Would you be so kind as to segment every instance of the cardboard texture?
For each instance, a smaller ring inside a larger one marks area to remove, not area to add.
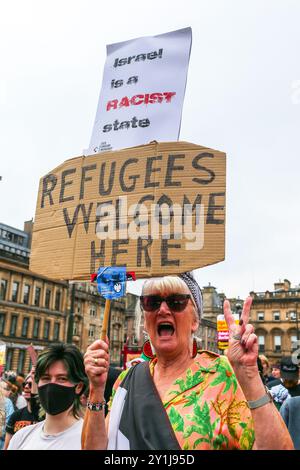
[[[176,274],[220,262],[225,258],[225,192],[226,154],[221,152],[186,142],[153,142],[147,145],[67,160],[40,180],[31,251],[30,270],[54,279],[67,280],[86,280],[101,266],[126,266],[128,271],[135,271],[137,278]],[[183,216],[186,204],[190,204],[190,210]],[[172,205],[171,218],[167,210]]]

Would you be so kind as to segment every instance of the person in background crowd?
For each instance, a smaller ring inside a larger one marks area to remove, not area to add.
[[[294,446],[296,450],[300,450],[300,396],[296,396],[294,397],[287,398],[280,408],[280,413],[288,429],[290,434],[293,441]]]
[[[9,395],[8,396],[11,400],[13,404],[15,412],[18,409],[24,408],[27,404],[27,403],[25,399],[22,395],[22,384],[24,380],[21,376],[18,376],[15,372],[11,371],[6,371],[3,376],[2,378],[6,381],[9,391]]]
[[[280,377],[280,363],[276,363],[271,366],[271,374],[270,379],[267,384],[267,387],[270,388],[276,385],[278,385],[282,383],[282,381]]]
[[[291,397],[300,396],[299,371],[299,365],[294,363],[291,356],[281,358],[280,369],[280,373],[281,383],[270,388],[270,391],[273,397],[276,408],[280,409],[285,400]]]
[[[14,409],[13,405],[11,401],[5,394],[9,392],[5,389],[7,388],[7,384],[2,379],[0,382],[0,450],[2,450],[4,446],[5,436],[5,428],[11,415],[13,414],[14,410]]]
[[[271,376],[275,379],[279,379],[280,377],[280,363],[276,363],[272,365]]]
[[[34,375],[35,367],[33,367],[29,375],[25,379],[23,383],[23,395],[26,401],[27,405],[26,407],[16,410],[10,417],[6,426],[6,432],[5,439],[4,450],[6,450],[12,437],[18,430],[35,423],[39,421],[39,408],[38,392],[36,383],[34,379]]]
[[[80,415],[80,396],[88,386],[88,381],[85,372],[82,354],[76,346],[62,343],[54,345],[43,351],[38,357],[35,374],[35,379],[37,383],[40,403],[46,414],[44,421],[25,427],[14,434],[9,443],[8,450],[81,450],[81,433],[83,421]]]
[[[138,364],[121,373],[115,385],[110,412],[106,418],[108,433],[106,429],[104,417],[104,389],[107,378],[109,358],[107,341],[98,340],[88,347],[85,357],[85,368],[90,381],[90,393],[83,431],[82,441],[84,449],[133,450],[177,450],[272,449],[293,449],[293,445],[286,427],[264,386],[259,375],[257,364],[258,349],[257,338],[253,331],[253,326],[248,323],[252,297],[245,301],[239,325],[235,323],[228,300],[224,301],[224,312],[230,335],[227,357],[206,351],[198,351],[194,336],[200,324],[202,311],[202,297],[200,289],[190,272],[179,275],[147,280],[144,284],[140,300],[144,313],[144,325],[153,347],[153,359]]]
[[[261,354],[260,356],[259,354],[259,358],[261,362],[263,370],[262,373],[264,379],[264,383],[267,384],[268,384],[268,382],[274,378],[272,377],[274,376],[270,375],[270,365],[269,361],[266,356]]]

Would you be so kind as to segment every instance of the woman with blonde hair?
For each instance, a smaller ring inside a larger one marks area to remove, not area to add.
[[[257,368],[258,343],[253,327],[248,323],[252,297],[245,301],[239,325],[235,323],[228,300],[224,301],[224,312],[230,335],[227,356],[221,356],[212,352],[198,350],[194,337],[201,321],[202,309],[202,297],[200,288],[190,272],[179,275],[147,280],[144,284],[140,300],[144,315],[144,326],[151,341],[153,358],[138,364],[123,372],[116,381],[109,414],[104,421],[104,389],[107,378],[109,362],[108,341],[97,340],[89,346],[85,355],[85,367],[90,383],[90,392],[82,437],[83,449],[134,450],[207,450],[294,449],[287,429],[261,379]]]

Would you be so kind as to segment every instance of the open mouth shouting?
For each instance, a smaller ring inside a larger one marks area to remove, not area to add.
[[[173,335],[175,331],[174,327],[171,323],[165,322],[161,322],[157,327],[157,332],[160,337],[169,337]]]

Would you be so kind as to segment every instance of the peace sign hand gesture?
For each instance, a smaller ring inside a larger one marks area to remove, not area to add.
[[[233,315],[231,311],[229,300],[224,300],[224,315],[229,331],[229,347],[227,352],[227,356],[232,366],[236,368],[247,366],[257,366],[258,348],[257,336],[253,333],[254,329],[252,325],[248,323],[250,310],[252,301],[252,297],[248,297],[244,303],[242,313],[240,318],[239,325],[236,325]]]

